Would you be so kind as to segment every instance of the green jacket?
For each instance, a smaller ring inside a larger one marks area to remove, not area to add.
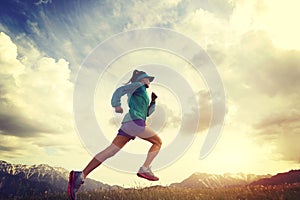
[[[149,104],[150,100],[146,91],[146,87],[140,82],[133,82],[133,83],[119,87],[113,94],[112,96],[111,103],[112,107],[122,106],[121,105],[121,97],[126,94],[127,94],[128,98],[127,103],[128,101],[129,111],[125,116],[122,122],[122,123],[130,121],[135,120],[141,119],[145,121],[147,116],[151,115],[154,112],[155,108],[155,102],[151,102],[150,106]]]

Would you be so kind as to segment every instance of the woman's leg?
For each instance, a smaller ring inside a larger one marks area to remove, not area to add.
[[[85,168],[83,171],[83,178],[86,178],[88,174],[96,168],[107,159],[115,155],[115,154],[131,139],[125,136],[117,135],[112,142],[112,144],[110,145],[105,149],[97,154],[89,163]]]
[[[152,143],[152,145],[149,150],[145,161],[143,165],[144,167],[149,168],[150,165],[159,152],[160,148],[161,148],[162,142],[160,138],[153,130],[146,126],[144,131],[140,134],[137,136],[143,139]]]

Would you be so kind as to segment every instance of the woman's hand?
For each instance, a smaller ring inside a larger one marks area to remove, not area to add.
[[[115,112],[117,113],[121,113],[122,114],[123,112],[123,108],[121,106],[117,106],[116,108],[115,106]]]
[[[155,102],[156,98],[157,100],[157,95],[153,92],[152,91],[151,97],[151,101],[154,102]]]

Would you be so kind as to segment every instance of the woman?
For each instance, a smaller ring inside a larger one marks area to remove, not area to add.
[[[121,106],[121,97],[126,94],[128,95],[128,101],[129,111],[125,116],[117,135],[109,146],[105,149],[97,154],[90,162],[83,171],[71,171],[69,176],[68,193],[71,200],[75,199],[75,194],[89,173],[96,168],[107,159],[115,155],[128,141],[133,140],[137,136],[152,143],[144,163],[140,168],[137,174],[140,177],[152,181],[156,181],[160,179],[154,175],[149,166],[160,150],[162,143],[160,138],[153,130],[146,126],[145,121],[148,116],[154,112],[155,106],[155,101],[157,97],[153,92],[151,96],[151,103],[146,91],[152,81],[155,78],[142,71],[134,70],[132,77],[127,84],[117,89],[114,93],[111,100],[111,104],[114,108],[116,113],[123,113],[123,109]]]

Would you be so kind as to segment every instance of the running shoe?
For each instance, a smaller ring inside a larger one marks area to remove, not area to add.
[[[80,171],[71,171],[69,175],[68,190],[68,195],[70,200],[75,200],[76,194],[76,193],[80,187],[84,182],[82,178],[81,177],[82,172]]]
[[[137,174],[138,177],[144,178],[150,181],[157,181],[160,179],[154,175],[150,168],[140,167],[140,168]]]

